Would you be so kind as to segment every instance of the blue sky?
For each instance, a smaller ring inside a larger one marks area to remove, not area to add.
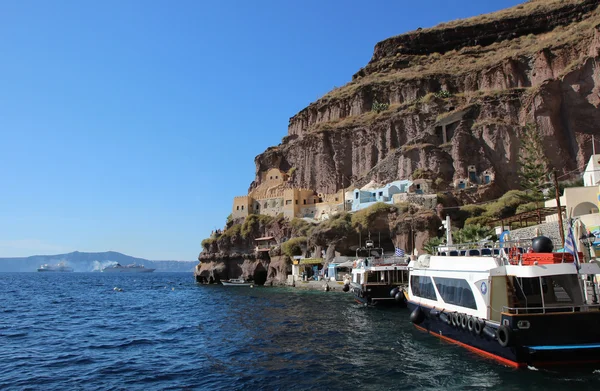
[[[289,118],[334,87],[343,85],[370,59],[374,45],[382,39],[422,27],[502,9],[520,3],[516,0],[461,0],[381,1],[371,4],[355,0],[261,1],[36,1],[0,1],[0,207],[0,257],[52,254],[74,251],[116,251],[150,259],[195,260],[201,249],[200,243],[214,228],[222,228],[235,195],[244,195],[254,177],[254,157],[286,136]]]

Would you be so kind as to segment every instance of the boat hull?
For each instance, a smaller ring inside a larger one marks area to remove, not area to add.
[[[38,268],[37,271],[40,272],[73,272],[74,270],[70,268],[68,269],[63,269],[57,270],[59,269],[54,269]]]
[[[497,338],[499,325],[486,323],[480,334],[447,321],[447,314],[441,315],[440,311],[425,307],[409,301],[408,308],[412,311],[419,307],[424,314],[423,321],[414,324],[419,329],[449,342],[457,344],[483,356],[490,358],[512,367],[520,367],[531,366],[539,367],[561,365],[580,365],[600,362],[600,340],[597,332],[584,327],[600,323],[600,312],[582,312],[570,314],[557,314],[550,316],[530,315],[526,318],[531,322],[527,330],[519,329],[516,324],[519,320],[504,322],[510,330],[511,342],[508,346],[502,346]],[[570,318],[570,328],[559,327]],[[585,333],[576,331],[585,329]],[[579,325],[583,326],[580,330]]]
[[[250,283],[233,283],[231,282],[221,281],[222,285],[227,286],[248,286],[253,285]]]
[[[383,285],[379,284],[375,285],[360,285],[355,283],[351,283],[350,286],[355,299],[359,303],[371,306],[391,306],[404,308],[407,306],[401,286],[399,290],[401,296],[401,300],[398,300],[390,296],[390,291],[399,286],[397,285]]]

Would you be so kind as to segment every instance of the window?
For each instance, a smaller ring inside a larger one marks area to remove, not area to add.
[[[238,205],[236,210],[239,210],[240,208],[240,206]]]
[[[286,205],[290,205],[292,202],[292,200],[286,200],[285,203]]]
[[[447,303],[473,309],[477,309],[475,299],[471,288],[466,280],[462,279],[450,278],[436,277],[434,278],[436,287],[441,296],[442,300]]]
[[[583,305],[583,299],[577,275],[557,275],[542,277],[523,278],[517,277],[513,277],[513,285],[516,295],[515,307],[554,307],[564,305]]]
[[[298,204],[298,200],[295,200],[295,204],[297,205]]]
[[[337,202],[338,201],[338,197],[335,197],[335,201]]]
[[[379,193],[380,198],[381,197],[383,196],[383,192],[381,190]]]
[[[278,179],[278,176],[275,176],[275,179]]]
[[[270,180],[274,179],[273,178],[273,176],[270,176]]]
[[[359,197],[359,193],[357,193],[359,192],[355,193],[355,199],[358,199]]]
[[[412,294],[415,296],[420,297],[427,299],[434,300],[438,300],[430,277],[426,276],[417,276],[413,275],[410,282]]]
[[[306,205],[306,199],[304,199],[303,202],[304,205]]]
[[[244,206],[242,204],[241,209],[242,210],[244,210]]]

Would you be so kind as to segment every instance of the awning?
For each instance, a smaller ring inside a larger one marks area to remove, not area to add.
[[[262,241],[271,240],[275,238],[271,236],[270,236],[266,237],[264,237],[256,238],[255,241]]]
[[[345,262],[344,262],[335,266],[338,268],[343,267],[351,267],[349,268],[353,267],[354,262],[352,261],[347,261]]]
[[[323,263],[323,258],[307,258],[299,260],[299,264],[319,264]]]

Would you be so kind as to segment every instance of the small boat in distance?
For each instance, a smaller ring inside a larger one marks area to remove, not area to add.
[[[252,285],[252,283],[244,280],[243,278],[236,278],[234,279],[224,280],[220,282],[225,286],[248,286]]]
[[[130,264],[130,265],[123,266],[118,263],[104,268],[103,267],[102,272],[108,272],[113,273],[118,272],[135,272],[137,273],[144,272],[146,273],[155,271],[155,268],[147,268],[143,265]]]
[[[39,272],[72,272],[75,270],[71,267],[67,266],[65,262],[59,262],[59,263],[55,265],[45,264],[41,265],[37,270]]]

